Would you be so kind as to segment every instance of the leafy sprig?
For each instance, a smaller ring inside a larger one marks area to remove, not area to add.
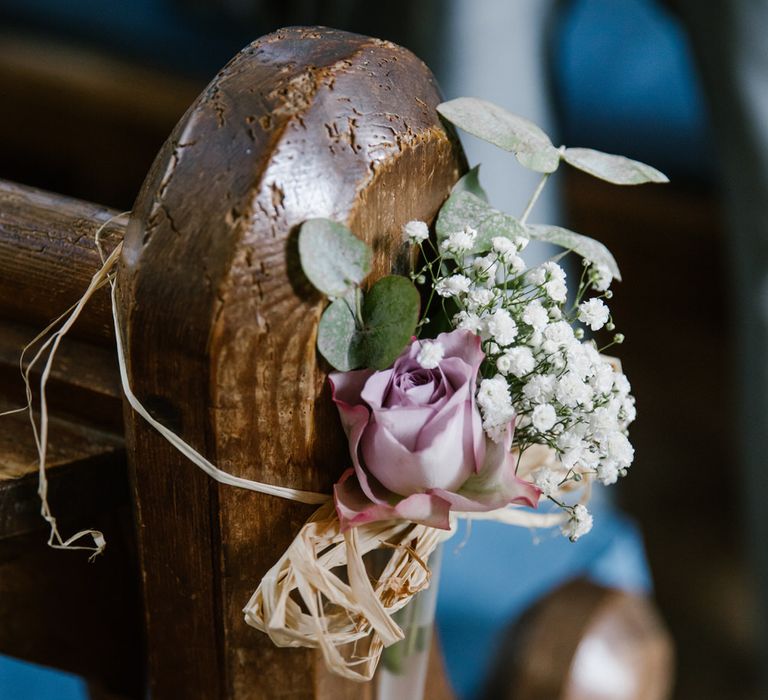
[[[362,284],[370,272],[372,256],[370,247],[354,235],[345,225],[329,219],[316,218],[308,220],[301,226],[298,243],[300,259],[303,271],[315,288],[329,298],[330,303],[322,315],[318,330],[318,351],[338,371],[347,371],[363,367],[381,369],[388,368],[414,335],[419,318],[420,298],[417,290],[409,278],[397,275],[385,276],[374,283],[367,292],[363,291]]]

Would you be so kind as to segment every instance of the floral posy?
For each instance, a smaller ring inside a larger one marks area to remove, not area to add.
[[[513,153],[521,164],[541,173],[541,181],[520,219],[494,209],[488,202],[474,168],[459,181],[441,209],[432,231],[425,221],[410,221],[403,226],[403,242],[413,248],[411,275],[384,277],[363,292],[372,252],[343,225],[329,220],[311,220],[301,228],[299,242],[302,264],[310,281],[332,301],[322,317],[318,335],[318,350],[338,370],[330,375],[334,399],[348,440],[350,465],[334,487],[334,502],[342,529],[382,520],[405,520],[448,530],[452,514],[503,513],[514,507],[536,508],[542,498],[562,511],[561,531],[573,541],[586,534],[594,522],[586,504],[591,481],[612,484],[627,473],[635,455],[627,433],[636,413],[628,379],[605,350],[625,341],[617,331],[608,305],[613,280],[620,279],[616,262],[602,243],[560,227],[526,223],[546,180],[562,161],[618,185],[665,181],[663,174],[639,162],[587,149],[555,148],[537,126],[484,101],[463,98],[442,104],[437,110],[452,123]],[[559,246],[563,251],[541,264],[528,268],[524,251],[532,239]],[[580,279],[569,291],[568,273]]]

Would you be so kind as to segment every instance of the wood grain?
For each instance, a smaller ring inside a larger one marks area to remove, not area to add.
[[[131,374],[138,395],[162,421],[223,468],[251,479],[326,492],[347,463],[345,446],[315,349],[316,326],[323,304],[301,276],[296,253],[296,226],[309,217],[326,216],[347,222],[376,249],[374,277],[389,271],[403,254],[399,226],[414,217],[430,221],[466,165],[456,141],[443,127],[433,109],[441,99],[429,70],[411,54],[393,44],[333,30],[293,28],[257,40],[229,63],[185,115],[160,153],[140,193],[127,232],[119,279]],[[309,650],[275,649],[267,638],[244,624],[241,609],[259,580],[279,556],[311,511],[309,507],[216,485],[128,412],[126,422],[137,507],[150,654],[150,691],[153,698],[367,698],[371,688],[329,678],[319,657]]]
[[[120,213],[109,208],[0,180],[0,318],[21,321],[41,329],[80,298],[100,263],[93,239],[98,227]],[[94,296],[71,333],[72,337],[79,337],[111,346],[113,333],[108,293],[104,290]],[[104,232],[107,250],[124,236],[124,220],[109,225]]]

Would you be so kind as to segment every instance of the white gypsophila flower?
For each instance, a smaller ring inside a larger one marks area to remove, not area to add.
[[[515,377],[519,378],[530,373],[535,368],[535,359],[533,353],[529,347],[524,346],[520,346],[508,350],[504,355],[507,359],[509,363],[508,368],[508,372],[512,373]]]
[[[628,396],[623,399],[620,411],[620,415],[622,423],[625,428],[635,420],[637,415],[634,397]]]
[[[420,366],[426,369],[434,369],[439,365],[444,356],[444,348],[441,343],[429,341],[421,341],[419,351],[416,359]]]
[[[504,237],[494,237],[491,242],[494,250],[501,261],[513,274],[517,275],[524,271],[526,267],[524,260],[517,254],[519,249],[514,241]]]
[[[566,360],[569,370],[582,379],[586,379],[594,374],[595,368],[591,360],[590,354],[585,349],[585,345],[581,343],[574,343],[567,348]]]
[[[600,394],[606,394],[611,391],[614,383],[614,368],[606,361],[601,359],[599,363],[594,368],[593,377],[589,380],[596,392]]]
[[[596,470],[597,472],[597,478],[606,486],[614,484],[617,482],[619,475],[619,469],[615,462],[610,461],[599,463]]]
[[[579,460],[579,464],[586,469],[596,469],[600,461],[600,455],[594,445],[589,445],[583,450]]]
[[[605,442],[606,453],[608,458],[613,461],[621,468],[627,468],[631,465],[634,458],[634,449],[627,437],[622,433],[617,431],[610,434]]]
[[[498,268],[498,263],[494,255],[490,255],[476,257],[472,263],[473,272],[476,282],[489,286],[495,285]]]
[[[593,400],[593,392],[590,386],[586,383],[574,372],[567,371],[558,379],[555,394],[556,399],[564,406],[574,408],[579,405],[583,405]]]
[[[543,266],[539,266],[530,270],[526,274],[527,281],[534,286],[538,287],[544,284],[547,278],[546,271]]]
[[[498,237],[493,237],[491,241],[493,249],[503,261],[505,256],[517,254],[518,250],[513,241],[505,237],[500,236]]]
[[[548,359],[553,369],[557,372],[564,370],[566,366],[566,356],[563,351],[558,351],[558,349],[548,341],[545,341],[544,347],[545,351],[549,355]]]
[[[533,404],[546,403],[553,398],[556,384],[556,376],[553,374],[536,374],[528,381],[523,388],[523,396]]]
[[[617,417],[609,406],[600,406],[592,411],[589,415],[589,427],[592,434],[601,439],[605,438],[617,428]]]
[[[552,306],[549,310],[548,314],[550,319],[555,322],[562,320],[563,316],[562,309],[558,306]]]
[[[544,497],[548,497],[555,496],[559,489],[562,478],[560,474],[547,467],[542,467],[533,474],[533,483],[541,492]]]
[[[501,374],[506,376],[510,372],[512,364],[509,356],[505,354],[498,357],[496,361],[496,368]]]
[[[482,320],[476,313],[465,311],[461,311],[453,317],[452,321],[455,328],[469,331],[476,334],[479,332],[483,324]]]
[[[565,270],[557,263],[553,261],[548,261],[542,264],[542,267],[546,274],[548,280],[558,280],[565,283],[566,277]]]
[[[594,298],[583,302],[579,305],[578,320],[589,326],[592,331],[600,330],[608,321],[610,313],[608,307],[601,299]]]
[[[552,279],[544,284],[545,291],[552,300],[559,303],[565,302],[567,298],[567,287],[564,281],[557,279]]]
[[[620,393],[626,395],[631,392],[631,386],[625,374],[618,372],[614,372],[613,377],[613,387]]]
[[[530,336],[528,340],[527,345],[537,351],[539,350],[543,342],[543,335],[542,331],[538,330],[534,330]]]
[[[505,434],[498,431],[490,431],[490,428],[508,425],[516,415],[513,407],[508,385],[506,379],[501,375],[497,375],[492,378],[487,378],[482,380],[476,396],[477,402],[483,417],[483,427],[492,439],[497,441]]]
[[[476,288],[471,290],[467,296],[466,304],[469,310],[477,312],[477,311],[488,307],[494,303],[495,295],[493,290],[485,288]]]
[[[505,261],[508,269],[513,275],[519,275],[526,270],[526,264],[523,258],[518,255],[511,257]]]
[[[522,236],[515,236],[512,240],[518,252],[523,251],[527,246],[529,242],[529,238]]]
[[[465,294],[469,291],[471,282],[468,277],[460,274],[456,274],[449,277],[439,279],[435,286],[435,292],[439,295],[446,298],[456,296],[460,294]]]
[[[574,334],[573,329],[567,321],[558,321],[548,325],[543,331],[544,341],[550,341],[553,345],[554,349],[561,348],[569,348],[577,343]]]
[[[484,425],[484,429],[488,437],[495,443],[502,443],[510,429],[510,423],[508,422],[497,425]]]
[[[593,263],[589,271],[589,279],[593,287],[596,291],[603,292],[607,291],[612,281],[612,275],[608,267],[602,264]]]
[[[465,253],[472,249],[477,236],[477,232],[473,227],[465,226],[464,230],[452,232],[442,244],[442,249],[450,253],[457,254]]]
[[[495,377],[482,379],[477,394],[477,401],[479,406],[486,412],[501,412],[506,410],[511,404],[511,398],[508,384],[505,378],[500,375],[493,376]]]
[[[593,518],[584,504],[578,504],[573,507],[570,519],[561,527],[562,534],[574,542],[586,534],[592,529],[593,523]]]
[[[429,229],[427,225],[424,221],[416,220],[412,220],[403,225],[402,229],[403,241],[414,244],[418,244],[429,238]]]
[[[557,415],[554,407],[550,404],[543,404],[535,407],[531,417],[533,427],[540,432],[544,433],[552,429],[557,421]]]
[[[543,330],[549,322],[548,313],[540,301],[535,300],[528,303],[523,311],[522,318],[523,322],[530,326],[535,330]]]
[[[585,442],[573,429],[565,431],[558,436],[556,443],[560,460],[564,467],[570,469],[576,466],[580,461],[585,448]]]
[[[507,310],[503,309],[498,309],[485,319],[485,328],[490,337],[500,346],[506,346],[511,344],[517,336],[518,332],[517,325]]]

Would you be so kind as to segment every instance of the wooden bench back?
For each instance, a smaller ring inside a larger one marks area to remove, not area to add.
[[[374,277],[406,260],[400,227],[412,218],[431,221],[465,166],[461,150],[434,112],[441,98],[430,71],[408,51],[386,42],[333,30],[292,28],[262,38],[245,49],[223,69],[183,117],[156,160],[139,195],[127,230],[119,277],[121,311],[134,390],[154,415],[222,468],[253,480],[327,493],[349,459],[315,346],[316,326],[324,303],[301,276],[296,249],[297,228],[306,218],[323,216],[343,221],[375,247]],[[130,410],[126,410],[126,430],[135,496],[145,597],[152,698],[361,698],[367,690],[329,677],[315,651],[275,648],[267,638],[243,624],[242,608],[262,576],[282,553],[311,511],[311,507],[218,485],[194,467]]]

